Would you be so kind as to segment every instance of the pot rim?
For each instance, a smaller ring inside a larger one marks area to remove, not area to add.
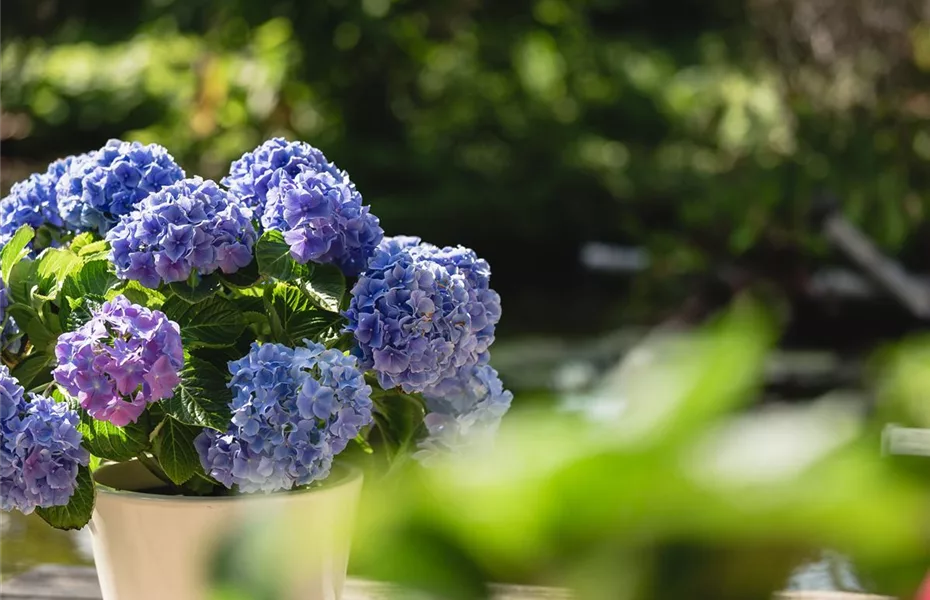
[[[95,470],[92,475],[97,492],[104,494],[142,501],[158,503],[189,503],[193,504],[227,502],[263,502],[271,500],[282,500],[296,495],[319,494],[333,491],[361,482],[363,473],[361,469],[352,465],[342,463],[333,465],[330,475],[320,486],[303,489],[282,491],[267,493],[256,493],[222,496],[194,496],[155,494],[141,491],[123,490],[97,481],[97,473],[109,469],[133,463],[142,465],[134,458],[128,461],[114,462],[102,465]],[[338,477],[332,478],[340,472]]]

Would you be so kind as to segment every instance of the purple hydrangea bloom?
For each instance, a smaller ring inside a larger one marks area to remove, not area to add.
[[[304,142],[289,142],[281,137],[270,139],[232,163],[229,175],[222,179],[221,183],[227,187],[252,209],[256,218],[261,218],[265,209],[266,197],[272,175],[280,171],[291,176],[296,176],[303,167],[317,173],[328,173],[338,180],[348,182],[348,175],[328,160],[320,150]]]
[[[346,275],[354,276],[363,271],[384,235],[378,220],[362,202],[362,197],[348,180],[308,166],[298,165],[295,173],[282,169],[276,170],[268,180],[264,212],[261,220],[265,229],[282,231],[293,258],[300,263],[314,262],[336,264]]]
[[[97,230],[102,236],[115,224],[120,216],[130,213],[135,204],[150,194],[182,179],[185,174],[164,147],[156,144],[143,145],[138,142],[127,142],[111,139],[104,147],[77,160],[72,161],[58,182],[56,188],[59,211],[66,225],[78,231]]]
[[[121,217],[120,222],[108,232],[106,238],[111,247],[111,257],[120,278],[137,280],[146,287],[155,288],[162,282],[186,281],[193,271],[205,275],[220,269],[225,273],[232,273],[252,262],[252,249],[257,237],[251,221],[251,212],[230,193],[218,187],[215,182],[195,177],[175,183],[151,194],[139,202],[131,212]]]
[[[387,389],[398,386],[407,392],[420,392],[440,385],[443,380],[455,377],[460,370],[487,362],[488,348],[494,339],[494,331],[501,314],[499,295],[489,288],[490,270],[488,263],[478,258],[472,250],[461,247],[441,249],[412,237],[384,238],[366,270],[353,287],[351,302],[346,315],[349,321],[346,329],[355,335],[363,369],[373,368],[377,373],[381,386]]]
[[[56,382],[71,395],[77,398],[92,417],[121,426],[137,421],[148,403],[171,397],[180,379],[179,372],[183,366],[183,352],[179,326],[161,312],[130,303],[124,296],[116,296],[113,300],[104,303],[88,322],[76,331],[62,334],[55,348],[58,364],[53,373]]]
[[[289,348],[279,344],[253,344],[250,352],[240,360],[228,363],[233,378],[229,385],[233,393],[231,422],[225,433],[206,428],[194,441],[205,472],[230,488],[236,484],[242,492],[286,490],[328,477],[333,460],[372,418],[371,386],[367,385],[355,358],[306,340],[306,347]]]
[[[478,365],[462,370],[456,377],[445,380],[439,388],[431,388],[423,392],[428,412],[424,420],[429,435],[419,443],[419,450],[414,456],[422,462],[428,463],[438,456],[451,452],[461,451],[486,445],[494,435],[504,414],[509,410],[513,397],[510,391],[505,390],[496,370],[488,365]]]
[[[37,508],[66,505],[75,491],[79,466],[86,466],[89,462],[89,453],[81,447],[82,437],[76,427],[79,422],[79,416],[64,404],[41,396],[33,396],[30,402],[25,400],[23,389],[5,366],[0,366],[0,509],[7,511],[16,509],[27,515]]]
[[[6,244],[20,227],[27,225],[37,228],[46,224],[60,229],[63,225],[57,201],[56,184],[74,161],[80,161],[85,155],[75,157],[71,156],[51,163],[45,173],[31,175],[25,180],[13,185],[8,195],[0,200],[0,249]]]

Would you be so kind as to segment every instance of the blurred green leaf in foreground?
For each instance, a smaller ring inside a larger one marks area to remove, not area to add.
[[[738,303],[729,313],[696,334],[658,336],[627,359],[637,363],[619,383],[603,392],[624,405],[620,417],[611,422],[558,413],[518,412],[507,419],[494,446],[426,469],[412,468],[370,485],[354,543],[353,570],[367,577],[396,582],[451,598],[486,598],[488,582],[517,581],[568,587],[584,600],[712,598],[716,600],[768,598],[784,584],[792,566],[826,546],[846,553],[877,581],[916,587],[928,562],[928,489],[914,476],[880,455],[880,425],[868,423],[855,405],[828,398],[803,407],[744,408],[754,399],[764,357],[773,338],[767,319],[751,304]],[[878,589],[884,593],[908,593],[903,589]]]

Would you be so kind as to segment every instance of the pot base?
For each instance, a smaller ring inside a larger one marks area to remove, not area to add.
[[[96,504],[90,527],[95,560],[104,600],[207,600],[215,589],[235,589],[240,597],[313,600],[338,600],[345,581],[351,528],[363,482],[360,471],[337,466],[324,487],[276,494],[217,497],[191,497],[153,494],[144,492],[164,485],[140,464],[134,461],[100,467],[93,476],[98,483]]]

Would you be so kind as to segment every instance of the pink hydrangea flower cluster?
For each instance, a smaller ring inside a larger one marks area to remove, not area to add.
[[[183,366],[183,351],[179,326],[163,313],[130,303],[124,296],[117,296],[94,312],[93,318],[77,330],[60,336],[56,348],[57,366],[53,372],[56,382],[79,401],[92,417],[121,427],[137,421],[147,404],[171,397],[180,379],[179,372]]]

